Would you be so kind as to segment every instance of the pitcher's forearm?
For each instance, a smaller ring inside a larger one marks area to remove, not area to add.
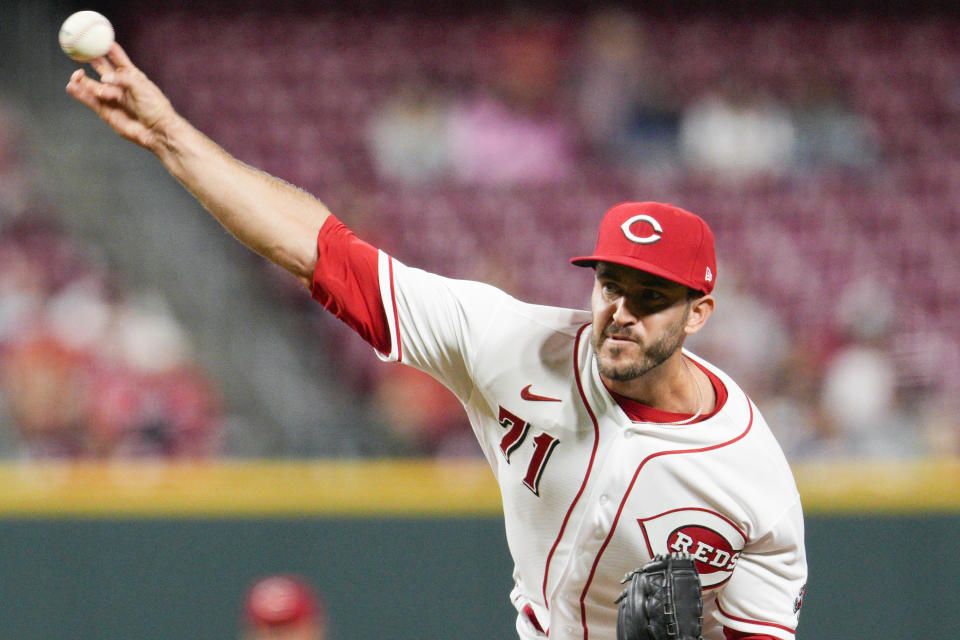
[[[160,129],[152,150],[172,175],[239,241],[293,274],[309,287],[317,258],[316,239],[321,226],[330,213],[324,205],[311,195],[286,182],[247,165],[236,159],[178,115],[173,112]]]
[[[317,257],[315,244],[319,230],[329,213],[322,204],[305,192],[236,160],[180,116],[160,89],[134,65],[120,45],[114,41],[107,55],[90,61],[101,81],[88,77],[83,69],[75,70],[65,88],[69,94],[92,110],[121,136],[152,151],[170,171],[228,231],[246,245],[293,274],[309,287]]]

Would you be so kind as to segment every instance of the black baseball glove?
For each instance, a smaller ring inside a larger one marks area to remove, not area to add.
[[[673,553],[669,555],[658,555],[640,569],[627,574],[623,581],[627,586],[616,601],[619,605],[617,627],[617,640],[701,640],[703,603],[699,578],[695,562],[688,554]]]

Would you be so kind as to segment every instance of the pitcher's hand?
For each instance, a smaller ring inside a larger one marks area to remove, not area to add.
[[[176,115],[169,101],[156,85],[141,71],[135,67],[119,44],[114,43],[107,55],[89,62],[100,77],[99,82],[87,76],[82,68],[72,74],[66,88],[68,94],[94,111],[112,128],[123,137],[151,150],[155,150],[162,143],[164,136],[164,125],[173,119]]]

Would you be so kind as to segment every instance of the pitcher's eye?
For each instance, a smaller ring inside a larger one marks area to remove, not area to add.
[[[643,300],[649,302],[657,302],[665,300],[666,298],[665,294],[657,290],[651,289],[645,289],[640,293],[639,297]]]
[[[616,297],[620,292],[620,288],[616,284],[609,282],[601,284],[601,290],[604,296],[608,298]]]

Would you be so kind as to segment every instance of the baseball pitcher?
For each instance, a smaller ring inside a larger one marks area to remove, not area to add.
[[[311,195],[236,160],[179,116],[164,95],[115,44],[107,56],[93,61],[99,81],[78,70],[71,77],[66,91],[89,107],[121,135],[145,147],[240,241],[298,277],[319,303],[358,332],[387,361],[407,364],[433,375],[458,397],[501,489],[507,539],[515,566],[511,599],[517,610],[516,628],[520,639],[704,638],[708,640],[793,640],[807,575],[800,499],[788,464],[757,407],[725,372],[684,349],[685,338],[701,330],[716,306],[712,293],[717,277],[712,231],[700,217],[667,203],[634,202],[615,205],[602,218],[593,251],[571,261],[595,272],[590,311],[530,305],[482,283],[449,279],[408,266],[364,242]]]

